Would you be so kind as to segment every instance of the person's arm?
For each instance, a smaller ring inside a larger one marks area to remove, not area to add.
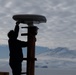
[[[14,30],[16,38],[18,37],[19,30],[19,26],[20,22],[16,22],[16,25]]]
[[[23,41],[22,40],[22,45],[21,43],[22,47],[27,47],[28,45],[28,43]]]
[[[19,43],[18,44],[22,47],[27,47],[28,46],[28,42],[26,42],[18,40]]]

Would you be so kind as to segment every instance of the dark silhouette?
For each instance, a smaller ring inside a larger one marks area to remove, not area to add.
[[[21,23],[17,22],[16,23],[15,29],[10,31],[8,34],[9,40],[8,41],[10,54],[9,64],[12,70],[13,75],[20,75],[21,74],[22,66],[23,55],[22,51],[22,47],[27,47],[27,42],[21,41],[17,39],[19,31],[19,24]]]

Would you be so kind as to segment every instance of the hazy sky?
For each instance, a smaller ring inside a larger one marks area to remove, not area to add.
[[[39,46],[43,46],[52,48],[57,47],[67,47],[71,49],[76,49],[76,0],[0,0],[0,44],[7,44],[7,39],[8,41],[7,34],[9,30],[14,28],[15,24],[15,22],[12,18],[13,15],[16,14],[37,14],[44,15],[47,19],[47,23],[41,24],[38,25],[39,29],[39,31],[37,37],[37,45]],[[22,39],[24,39],[24,37],[19,37]]]

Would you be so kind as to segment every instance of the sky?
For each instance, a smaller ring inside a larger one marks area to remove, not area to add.
[[[8,43],[8,39],[7,34],[12,28],[13,30],[15,26],[15,22],[12,18],[13,15],[18,14],[35,14],[42,15],[46,17],[47,21],[46,23],[42,23],[38,25],[39,24],[35,25],[38,26],[39,30],[38,29],[37,41],[36,45],[38,46],[42,46],[50,48],[62,47],[66,47],[72,49],[76,49],[76,0],[0,0],[0,45],[6,45]],[[25,31],[25,30],[20,29],[19,40],[20,39],[25,40],[25,37],[21,36],[20,35],[21,33]],[[22,26],[21,24],[20,27]]]

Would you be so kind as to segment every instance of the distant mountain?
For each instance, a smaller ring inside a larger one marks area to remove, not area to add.
[[[8,58],[9,56],[9,49],[8,45],[0,45],[0,56],[1,60],[3,58]],[[35,50],[36,48],[36,55],[44,52],[48,50],[48,48],[46,47],[36,46]],[[27,48],[23,48],[23,53],[25,57],[27,54]]]
[[[64,47],[59,47],[54,49],[50,49],[46,47],[44,47],[36,46],[36,56],[37,60],[35,66],[37,68],[67,68],[72,69],[70,68],[75,69],[76,69],[76,50],[69,50],[68,48]],[[9,62],[8,64],[9,53],[9,49],[7,45],[4,45],[0,46],[0,67],[6,67],[4,66],[8,67]],[[24,55],[28,54],[26,53],[27,49],[25,47],[23,50]],[[25,62],[22,64],[25,65]]]
[[[46,56],[50,57],[54,57],[58,58],[56,57],[63,58],[76,58],[76,50],[69,50],[68,48],[64,47],[59,47],[55,49],[51,49],[47,50],[47,52],[42,53],[37,56],[41,57]]]
[[[8,68],[7,71],[10,69],[9,66],[9,61],[8,63],[9,55],[9,49],[8,45],[0,45],[0,71],[6,71],[6,68]],[[43,53],[49,49],[46,47],[44,47],[36,46],[36,55],[41,54],[39,53]],[[27,53],[27,48],[23,48],[23,53],[25,57]],[[24,64],[25,66],[25,62],[23,62],[23,66]],[[24,66],[22,67],[26,68]]]
[[[49,49],[49,50],[36,56],[38,58],[38,62],[36,62],[36,67],[39,68],[37,67],[44,68],[75,68],[76,70],[76,50],[69,50],[68,48],[64,47],[60,47],[53,49]]]

